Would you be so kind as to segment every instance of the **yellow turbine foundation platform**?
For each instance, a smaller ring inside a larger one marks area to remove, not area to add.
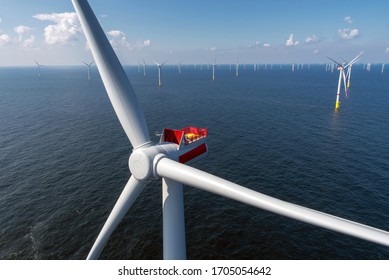
[[[339,109],[340,105],[340,102],[336,102],[335,109]]]

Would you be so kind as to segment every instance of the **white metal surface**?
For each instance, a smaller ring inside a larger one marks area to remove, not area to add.
[[[74,6],[79,18],[83,30],[88,42],[105,87],[118,118],[126,134],[133,146],[135,148],[150,140],[144,115],[135,94],[124,70],[112,48],[105,34],[87,1],[72,0]]]
[[[166,260],[182,260],[186,259],[185,225],[184,210],[184,205],[183,188],[182,184],[173,180],[163,177],[162,182],[163,202],[162,200],[163,218],[163,258]]]
[[[98,258],[106,243],[111,235],[123,218],[133,204],[140,193],[143,189],[146,183],[138,181],[132,175],[122,192],[97,238],[87,258],[89,260]]]

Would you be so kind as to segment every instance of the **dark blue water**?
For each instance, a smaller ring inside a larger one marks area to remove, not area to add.
[[[277,66],[254,72],[252,67],[241,68],[239,79],[226,65],[216,69],[216,81],[211,81],[211,69],[183,65],[181,76],[176,68],[164,68],[162,75],[163,88],[158,88],[156,67],[148,66],[146,77],[135,67],[126,69],[146,116],[150,134],[161,132],[164,127],[179,128],[190,125],[209,128],[209,155],[193,166],[250,188],[281,199],[389,231],[389,73],[381,74],[378,65],[368,72],[357,64],[353,69],[350,93],[347,99],[342,94],[340,111],[334,111],[338,73],[325,72],[325,66],[314,65],[292,73],[288,65],[282,69]],[[35,68],[0,68],[0,259],[84,259],[129,177],[128,160],[132,148],[115,116],[96,69],[92,69],[92,80],[88,81],[85,67],[43,68],[40,80]],[[305,224],[189,187],[185,187],[186,234],[188,259],[389,259],[389,248]],[[104,259],[162,259],[162,225],[160,180],[149,183],[111,238],[100,257]]]

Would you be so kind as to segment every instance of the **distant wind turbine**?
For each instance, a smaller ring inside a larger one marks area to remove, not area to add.
[[[95,62],[93,61],[89,63],[89,64],[83,61],[82,62],[87,66],[88,70],[88,80],[92,79],[90,77],[90,69],[91,65]]]
[[[143,73],[145,77],[146,75],[146,64],[144,58],[143,60]]]
[[[166,61],[161,64],[158,63],[154,61],[155,65],[156,64],[158,68],[158,83],[159,87],[162,85],[161,80],[161,70],[162,66],[168,61]]]
[[[34,59],[36,66],[37,64],[38,74],[39,79],[41,76],[40,67],[44,65],[39,64],[35,59]]]
[[[385,73],[384,72],[385,63],[382,64],[381,74]]]
[[[215,80],[215,72],[216,58],[215,61],[212,65],[212,80]]]
[[[181,73],[181,68],[182,62],[181,60],[178,64],[178,71],[180,75]]]
[[[362,52],[361,51],[352,63],[349,63],[349,67],[348,67],[346,75],[347,81],[347,88],[350,88],[350,84],[352,68],[353,64],[357,62],[358,61],[359,61],[360,56],[364,53]],[[347,61],[343,60],[346,63],[347,65]]]
[[[239,59],[236,64],[236,77],[240,76],[239,75]]]
[[[340,103],[339,99],[340,99],[341,82],[343,78],[344,87],[346,96],[347,98],[347,96],[346,77],[344,71],[346,69],[352,64],[359,60],[359,58],[362,54],[362,52],[359,54],[353,59],[349,63],[345,64],[341,64],[338,62],[329,57],[326,58],[328,58],[332,61],[338,65],[339,75],[338,85],[337,92],[336,102],[335,107],[336,110],[339,109]]]

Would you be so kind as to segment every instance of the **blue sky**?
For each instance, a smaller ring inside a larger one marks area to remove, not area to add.
[[[389,1],[326,1],[246,0],[199,0],[185,1],[171,0],[167,1],[149,0],[116,0],[112,1],[90,0],[90,3],[123,64],[135,64],[144,60],[148,63],[167,60],[171,63],[211,63],[216,59],[217,63],[234,63],[238,60],[242,63],[324,63],[329,62],[326,57],[350,59],[363,50],[362,62],[389,62]],[[34,65],[34,59],[45,65],[79,65],[80,61],[92,59],[70,0],[39,0],[35,1],[21,0],[0,0],[0,66]]]

